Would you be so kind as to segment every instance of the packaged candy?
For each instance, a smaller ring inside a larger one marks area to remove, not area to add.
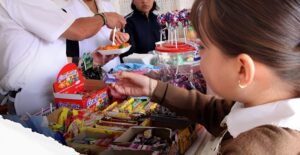
[[[150,102],[146,101],[143,101],[142,103],[141,101],[133,111],[133,113],[142,113],[142,110],[144,110],[144,107]]]
[[[152,130],[150,129],[146,130],[144,132],[144,137],[148,139],[152,137]]]
[[[106,84],[112,84],[117,82],[117,81],[116,77],[112,74],[105,73],[104,75],[104,79],[103,79]]]
[[[84,66],[84,69],[87,70],[88,70],[93,67],[93,59],[90,54],[84,53],[82,58]]]
[[[124,112],[127,107],[131,105],[134,101],[134,98],[132,98],[128,99],[128,100],[123,102],[120,106],[120,108],[119,108],[121,112]]]
[[[57,107],[67,107],[73,109],[88,109],[93,111],[97,111],[98,109],[102,110],[103,108],[107,106],[109,98],[108,97],[108,88],[103,81],[93,80],[85,80],[82,74],[75,64],[67,64],[62,68],[57,77],[53,85],[54,87],[54,97],[55,97],[54,101]]]
[[[118,102],[116,101],[114,102],[101,112],[105,113],[114,109],[118,104]]]
[[[107,113],[107,116],[114,118],[123,119],[127,120],[131,120],[132,119],[130,115],[131,114],[126,113],[118,112],[111,111]]]

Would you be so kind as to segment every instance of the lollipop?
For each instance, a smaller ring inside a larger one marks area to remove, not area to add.
[[[177,11],[176,11],[172,13],[171,14],[170,26],[175,29],[178,25],[179,17],[179,15]]]
[[[166,25],[166,21],[165,16],[166,15],[162,14],[158,16],[157,19],[159,24],[163,26]]]
[[[178,14],[179,20],[185,28],[186,27],[187,27],[189,23],[189,13],[187,9],[185,9],[181,10]]]

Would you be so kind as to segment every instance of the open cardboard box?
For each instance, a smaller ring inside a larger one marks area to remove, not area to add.
[[[147,155],[149,154],[150,155],[154,152],[153,151],[139,150],[135,150],[131,148],[127,147],[131,144],[131,142],[135,137],[138,133],[141,133],[145,131],[145,130],[152,129],[152,135],[157,136],[170,141],[171,143],[172,134],[172,130],[168,128],[154,127],[148,127],[136,126],[130,128],[114,141],[113,144],[110,149],[103,152],[102,155],[136,155],[140,154]],[[172,145],[169,152],[172,152],[176,149],[174,145]]]
[[[171,130],[180,129],[178,130],[184,129],[191,126],[192,124],[192,123],[189,119],[181,117],[167,117],[159,115],[151,115],[149,119],[150,119],[150,123],[149,126],[156,127],[163,127],[173,129]]]
[[[178,130],[177,136],[178,138],[178,143],[177,141],[179,152],[180,154],[184,154],[196,139],[196,134],[193,130],[193,124],[189,119],[182,117],[168,117],[160,115],[153,115],[147,120],[145,120],[142,124],[147,126],[156,127],[160,127],[169,128],[173,130]]]
[[[55,96],[54,103],[59,107],[66,107],[74,109],[89,109],[95,111],[99,109],[102,110],[107,106],[109,97],[108,96],[108,89],[106,85],[103,81],[97,80],[85,80],[81,72],[75,64],[68,64],[62,68],[57,77],[56,82],[53,83],[54,89],[54,98]],[[84,95],[83,92],[89,93],[88,95]]]
[[[65,141],[67,145],[73,148],[78,152],[82,153],[83,154],[98,154],[102,152],[108,148],[108,144],[107,146],[100,146],[96,144],[85,144],[79,143],[77,142],[86,139],[99,139],[104,138],[102,139],[109,138],[114,138],[119,136],[125,131],[115,131],[111,130],[109,131],[105,131],[105,129],[100,129],[92,127],[84,127],[86,128],[81,128],[79,134],[71,138],[66,138]],[[55,110],[47,116],[47,121],[48,119],[49,124],[56,124],[59,122],[59,118],[63,110],[63,108],[62,107]],[[113,141],[109,142],[112,143],[112,142]]]
[[[47,119],[49,123],[49,124],[53,124],[57,123],[60,115],[62,111],[62,108],[59,108],[55,110],[48,115],[47,114]]]
[[[76,143],[76,140],[81,140],[85,138],[92,138],[96,139],[105,138],[113,138],[113,135],[101,133],[95,132],[89,130],[85,130],[71,140],[72,139],[70,139],[66,141],[67,145],[73,148],[77,151],[83,154],[98,154],[102,152],[108,148],[108,146],[101,146],[94,144],[84,144]]]

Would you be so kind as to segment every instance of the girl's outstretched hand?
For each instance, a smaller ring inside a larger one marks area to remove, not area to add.
[[[137,97],[140,96],[147,96],[151,97],[157,85],[157,80],[152,79],[143,75],[133,73],[125,72],[120,72],[116,74],[117,83],[113,85],[112,89],[116,92],[122,95]]]

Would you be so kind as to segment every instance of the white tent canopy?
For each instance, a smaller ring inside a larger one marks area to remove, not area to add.
[[[159,11],[160,13],[164,13],[168,11],[176,10],[180,10],[184,8],[191,8],[192,4],[193,4],[194,0],[156,0],[157,3],[160,9]],[[117,12],[125,16],[126,15],[132,11],[130,7],[132,0],[106,0],[111,2],[114,6]]]

